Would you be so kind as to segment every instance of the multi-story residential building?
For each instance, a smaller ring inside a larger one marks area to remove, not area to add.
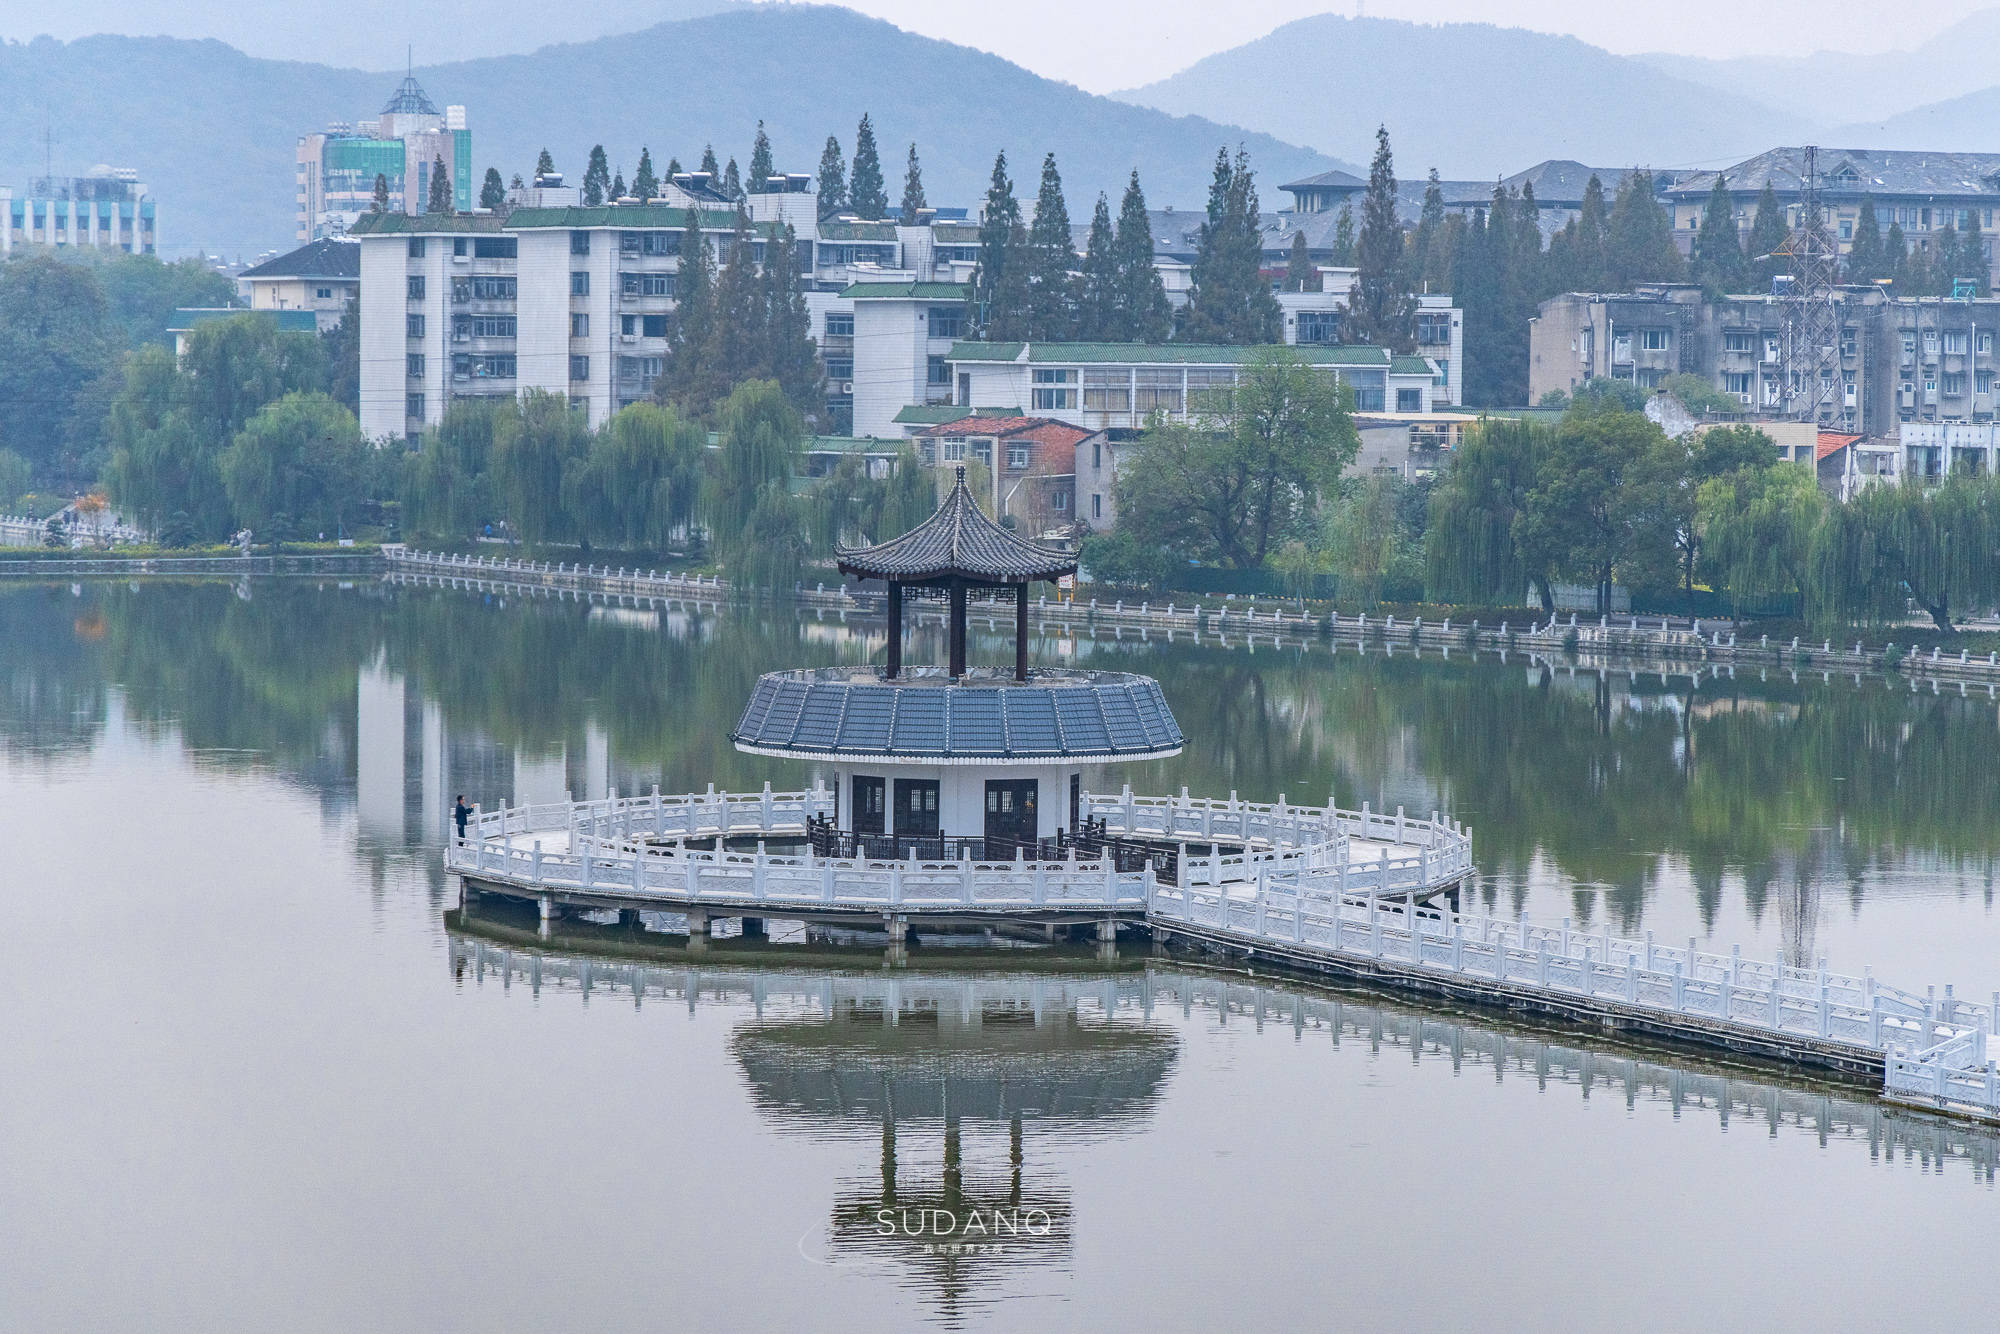
[[[1877,226],[1884,232],[1892,225],[1899,225],[1912,252],[1929,252],[1935,239],[1947,226],[1963,231],[1975,223],[1987,236],[1983,244],[1991,271],[1996,208],[2000,208],[2000,153],[1953,153],[1924,151],[1820,148],[1816,154],[1825,219],[1843,254],[1851,250],[1863,198],[1872,199]],[[1727,180],[1739,232],[1748,237],[1761,191],[1768,183],[1784,209],[1788,225],[1798,225],[1806,154],[1803,147],[1778,147],[1716,172],[1695,173],[1663,187],[1660,193],[1671,212],[1675,239],[1684,253],[1689,253],[1718,175]]]
[[[238,289],[253,310],[312,311],[319,331],[326,332],[339,325],[360,289],[360,246],[358,241],[342,238],[325,238],[249,268],[238,276]]]
[[[36,179],[22,195],[0,188],[0,258],[21,246],[77,247],[140,254],[158,253],[157,203],[134,169],[99,166],[83,177],[52,177]]]
[[[1076,517],[1078,455],[1092,443],[1103,444],[1106,435],[1049,417],[974,415],[916,432],[915,447],[919,460],[934,467],[951,467],[968,462],[981,463],[990,492],[991,513],[1002,517],[1012,515],[1023,530],[1034,536],[1071,525]]]
[[[358,218],[372,209],[377,176],[386,179],[390,211],[420,214],[428,205],[431,172],[439,159],[451,176],[455,210],[462,212],[472,209],[474,190],[471,142],[465,107],[453,104],[440,112],[413,77],[406,77],[377,118],[356,124],[336,123],[324,130],[298,137],[295,178],[296,238],[301,243],[346,233]]]
[[[1356,228],[1367,181],[1337,169],[1279,186],[1293,197],[1293,207],[1272,216],[1266,230],[1266,263],[1283,260],[1273,243],[1289,247],[1293,229],[1307,233],[1309,253],[1316,259],[1332,254],[1334,230],[1343,207],[1351,210]],[[1578,215],[1590,177],[1598,177],[1608,205],[1631,169],[1593,167],[1571,160],[1546,160],[1496,182],[1515,195],[1531,188],[1537,200],[1539,225],[1545,237],[1553,235]],[[1496,186],[1493,180],[1440,180],[1440,191],[1447,214],[1457,214],[1469,220],[1475,211],[1490,209]],[[1398,215],[1407,227],[1417,224],[1429,182],[1424,177],[1398,181]]]
[[[1784,362],[1786,303],[1766,295],[1707,298],[1695,286],[1663,284],[1625,293],[1566,293],[1543,303],[1530,331],[1530,399],[1537,400],[1553,389],[1569,393],[1589,377],[1604,376],[1656,388],[1669,374],[1692,374],[1735,398],[1750,414],[1787,415]],[[1872,436],[1892,435],[1902,423],[1988,421],[1994,418],[1995,330],[2000,328],[2000,299],[1897,298],[1873,286],[1839,288],[1839,344],[1824,374],[1831,382],[1822,425]]]

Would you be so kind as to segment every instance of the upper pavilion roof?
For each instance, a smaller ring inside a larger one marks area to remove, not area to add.
[[[874,546],[854,549],[835,548],[841,574],[903,582],[924,582],[956,578],[975,583],[1011,584],[1054,579],[1076,574],[1077,562],[1072,553],[1034,543],[995,523],[981,511],[965,485],[962,467],[950,495],[928,519],[907,533]]]

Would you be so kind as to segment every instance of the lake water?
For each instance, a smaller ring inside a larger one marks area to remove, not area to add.
[[[0,1327],[11,1329],[1075,1328],[1542,1329],[1588,1321],[1638,1329],[2000,1328],[2000,1145],[1993,1134],[1891,1111],[1858,1089],[1350,992],[1091,952],[918,949],[908,970],[781,936],[762,955],[621,946],[587,927],[547,948],[493,925],[463,929],[438,859],[449,801],[810,782],[809,770],[735,754],[724,738],[760,670],[864,659],[869,645],[843,626],[766,607],[694,619],[331,580],[0,585]],[[1993,872],[2000,841],[2000,706],[1983,691],[1783,674],[1604,676],[1512,660],[1045,639],[1037,655],[1158,675],[1189,739],[1183,758],[1122,773],[1137,789],[1446,811],[1474,829],[1478,906],[1830,965],[1985,998],[2000,982]]]

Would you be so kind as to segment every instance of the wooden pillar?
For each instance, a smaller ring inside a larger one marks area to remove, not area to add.
[[[949,676],[955,680],[963,676],[966,669],[966,596],[964,583],[954,580],[949,588]]]
[[[1017,682],[1025,682],[1028,677],[1028,584],[1024,582],[1016,585],[1016,635],[1015,678]]]
[[[900,675],[902,654],[902,584],[891,580],[887,586],[888,645],[886,675],[888,679],[895,679]]]

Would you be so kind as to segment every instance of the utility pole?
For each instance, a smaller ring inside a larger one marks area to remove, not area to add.
[[[1806,146],[1800,182],[1800,218],[1780,253],[1790,261],[1791,287],[1786,297],[1783,380],[1788,414],[1799,421],[1826,422],[1833,414],[1839,389],[1840,304],[1835,290],[1839,265],[1838,246],[1824,224],[1816,146]]]

